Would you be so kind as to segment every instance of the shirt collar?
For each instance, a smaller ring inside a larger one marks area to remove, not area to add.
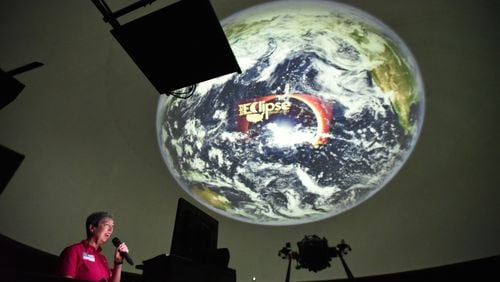
[[[86,250],[91,250],[95,252],[99,252],[99,254],[102,250],[101,246],[100,248],[99,246],[96,250],[96,248],[89,244],[87,240],[82,240],[82,242]]]

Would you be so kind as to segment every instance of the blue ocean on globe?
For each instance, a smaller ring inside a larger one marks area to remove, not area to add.
[[[369,198],[386,185],[401,168],[413,150],[421,131],[425,108],[425,94],[420,72],[414,57],[403,40],[381,21],[356,8],[333,1],[276,1],[264,3],[241,11],[223,20],[221,24],[242,72],[230,74],[197,84],[190,97],[186,99],[160,95],[157,113],[157,133],[160,150],[169,171],[184,190],[203,205],[219,214],[244,222],[263,225],[296,225],[325,219],[355,207]]]

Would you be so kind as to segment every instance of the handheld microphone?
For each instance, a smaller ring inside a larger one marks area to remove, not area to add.
[[[120,252],[120,254],[130,265],[134,265],[132,258],[129,256],[128,252]],[[123,243],[116,237],[112,239],[112,242],[115,247],[119,247],[118,246]]]

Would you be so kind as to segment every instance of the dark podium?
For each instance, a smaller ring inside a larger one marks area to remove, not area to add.
[[[184,199],[179,197],[170,251],[169,255],[163,254],[144,261],[138,268],[143,270],[142,278],[144,282],[158,282],[162,281],[175,282],[236,282],[236,270],[228,268],[229,258],[229,250],[225,248],[217,248],[218,228],[218,221],[207,214]]]
[[[234,269],[207,264],[195,262],[189,259],[174,256],[160,255],[151,259],[144,261],[142,266],[143,272],[142,278],[143,282],[157,282],[161,281],[176,282],[236,282],[236,273]]]

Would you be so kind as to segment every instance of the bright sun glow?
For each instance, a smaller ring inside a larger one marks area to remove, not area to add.
[[[297,125],[293,128],[290,124],[274,122],[266,125],[266,129],[270,132],[272,136],[268,145],[275,147],[290,147],[298,144],[309,143],[313,142],[315,137],[314,132],[307,132],[301,125]]]

